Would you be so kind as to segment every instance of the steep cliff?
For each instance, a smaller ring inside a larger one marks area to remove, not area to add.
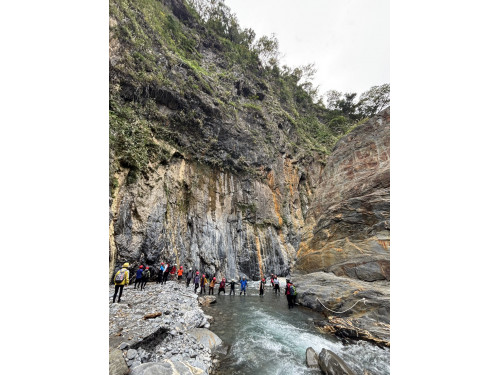
[[[328,159],[305,219],[306,224],[303,230],[302,241],[297,254],[296,271],[305,273],[319,271],[333,272],[338,276],[345,276],[366,281],[390,279],[390,158],[390,111],[388,107],[364,124],[359,126],[338,142]]]
[[[285,274],[289,272],[300,242],[300,232],[310,200],[327,156],[344,129],[325,124],[329,113],[324,107],[314,104],[310,96],[297,84],[299,76],[262,65],[257,55],[243,42],[237,42],[210,29],[184,1],[130,0],[111,0],[110,5],[110,214],[109,228],[110,248],[110,276],[121,262],[129,261],[133,269],[140,264],[156,265],[167,260],[231,277],[246,276],[255,279],[270,273]]]

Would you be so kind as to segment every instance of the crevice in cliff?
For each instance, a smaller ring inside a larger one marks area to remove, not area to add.
[[[123,194],[122,193],[121,188],[128,174],[128,170],[126,169],[118,173],[115,173],[114,177],[117,181],[115,189],[111,192],[111,196],[114,197],[112,203],[110,210],[111,210],[111,218],[109,226],[109,245],[110,249],[109,262],[109,280],[111,281],[113,277],[116,263],[117,250],[115,240],[115,230],[114,225],[117,218],[118,212]]]

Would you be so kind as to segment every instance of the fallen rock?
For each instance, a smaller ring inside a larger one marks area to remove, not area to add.
[[[181,375],[200,375],[204,373],[203,370],[180,361],[174,361],[166,360],[165,362],[159,363],[146,363],[135,367],[131,369],[130,375],[174,375],[172,374]]]
[[[127,359],[131,360],[135,358],[137,355],[137,351],[134,349],[129,349],[127,352]]]
[[[112,349],[109,353],[109,375],[123,375],[128,374],[129,370],[124,358],[121,350],[117,349]]]
[[[216,303],[216,297],[212,295],[213,296],[208,296],[198,297],[198,301],[200,305],[205,306],[207,306],[211,304]]]
[[[317,353],[316,353],[312,347],[308,347],[306,350],[306,365],[310,368],[319,368],[318,357]]]
[[[330,375],[356,375],[347,365],[341,358],[331,351],[326,349],[322,349],[319,355],[319,365],[321,369],[325,374]]]
[[[195,338],[197,342],[212,350],[222,344],[222,340],[214,333],[204,328],[194,328],[188,332],[188,336],[189,335]]]

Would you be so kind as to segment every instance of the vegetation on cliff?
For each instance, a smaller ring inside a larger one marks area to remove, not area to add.
[[[337,140],[365,117],[365,113],[347,97],[329,101],[327,107],[317,97],[317,89],[310,83],[315,68],[311,65],[293,68],[279,65],[278,41],[273,37],[263,37],[256,41],[254,32],[250,29],[241,30],[235,17],[222,1],[180,0],[110,0],[110,189],[115,185],[114,174],[120,167],[130,168],[129,182],[156,165],[165,164],[178,151],[183,157],[195,159],[219,169],[240,173],[261,174],[277,156],[287,154],[299,159],[306,157],[323,158],[330,153]]]

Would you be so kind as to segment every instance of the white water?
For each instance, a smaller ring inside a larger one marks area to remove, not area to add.
[[[236,296],[222,295],[218,296],[217,303],[205,309],[207,313],[213,315],[215,320],[211,328],[231,349],[223,361],[219,374],[318,374],[305,366],[305,351],[310,346],[318,353],[324,348],[331,350],[339,356],[357,373],[362,375],[365,369],[375,375],[390,374],[390,351],[361,341],[346,345],[333,336],[321,334],[313,325],[312,319],[319,319],[320,315],[308,309],[300,307],[288,310],[285,294],[276,295],[268,289],[263,297],[258,295],[258,282],[250,282],[246,296],[239,296],[239,288],[236,289]]]

